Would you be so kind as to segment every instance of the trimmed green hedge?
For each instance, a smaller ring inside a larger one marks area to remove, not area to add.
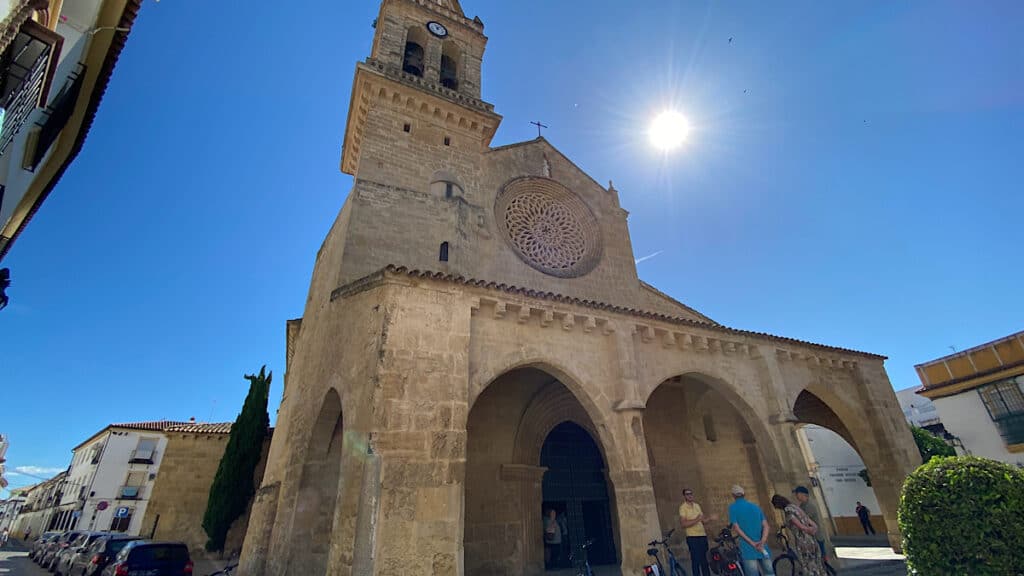
[[[912,473],[904,484],[898,516],[898,521],[903,537],[903,547],[911,573],[926,576],[1008,576],[1024,574],[1024,472],[1007,464],[976,457],[935,457]]]

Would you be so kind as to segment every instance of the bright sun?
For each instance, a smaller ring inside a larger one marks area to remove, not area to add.
[[[685,141],[690,129],[689,121],[677,111],[669,110],[658,115],[651,124],[649,131],[649,136],[652,144],[660,150],[669,151],[679,147]]]

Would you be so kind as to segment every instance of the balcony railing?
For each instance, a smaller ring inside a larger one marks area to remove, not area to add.
[[[143,487],[137,486],[122,486],[118,493],[118,499],[123,500],[136,500],[141,498]]]
[[[1002,417],[994,421],[999,432],[1004,441],[1008,445],[1019,444],[1024,443],[1024,412],[1021,412]]]
[[[134,450],[131,455],[129,463],[138,463],[153,464],[155,459],[156,451],[154,450]]]
[[[45,102],[47,90],[54,74],[58,55],[63,41],[62,37],[32,21],[28,21],[22,27],[15,38],[0,57],[0,104],[3,120],[0,135],[0,156],[6,152],[35,109]]]

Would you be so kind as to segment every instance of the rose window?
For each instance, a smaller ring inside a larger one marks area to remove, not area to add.
[[[496,205],[496,219],[507,240],[520,257],[531,266],[547,274],[560,277],[578,277],[592,270],[600,258],[602,245],[596,219],[589,209],[578,196],[554,181],[541,178],[521,178],[507,185],[498,198]]]

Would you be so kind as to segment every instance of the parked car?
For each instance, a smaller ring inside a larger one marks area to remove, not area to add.
[[[85,555],[97,539],[108,534],[105,532],[89,531],[84,533],[70,543],[68,547],[58,553],[55,558],[52,565],[52,571],[59,576],[66,575],[73,562],[80,556]]]
[[[128,543],[141,539],[140,537],[115,534],[106,534],[96,539],[89,548],[87,553],[76,556],[66,573],[67,576],[99,576],[104,569]]]
[[[67,548],[73,540],[80,536],[85,531],[77,530],[65,532],[48,544],[37,559],[37,563],[44,568],[49,570],[52,566],[57,554]]]
[[[155,542],[143,540],[135,540],[125,545],[112,562],[101,572],[101,576],[174,576],[191,575],[193,567],[187,546],[180,542]]]
[[[30,543],[29,558],[33,559],[45,545],[60,535],[60,532],[45,532]]]

